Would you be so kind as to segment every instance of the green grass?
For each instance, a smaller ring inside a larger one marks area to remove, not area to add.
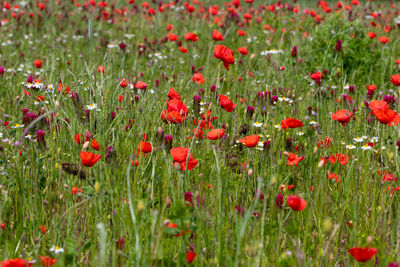
[[[397,181],[383,182],[377,170],[384,170],[399,177],[399,155],[396,143],[399,138],[399,127],[381,124],[364,104],[367,99],[366,84],[377,84],[373,99],[382,100],[385,95],[395,96],[396,101],[390,107],[398,111],[399,88],[390,83],[391,76],[400,72],[396,60],[400,57],[398,40],[399,29],[394,22],[398,9],[385,2],[364,2],[352,7],[352,22],[348,18],[349,11],[335,8],[330,1],[331,13],[325,13],[315,2],[303,1],[297,14],[283,8],[274,12],[260,8],[261,1],[251,5],[257,12],[250,23],[243,23],[243,14],[249,11],[249,5],[242,1],[242,9],[237,11],[243,25],[239,27],[235,17],[226,19],[228,5],[220,3],[222,29],[204,12],[199,12],[200,5],[192,4],[197,10],[189,15],[181,2],[161,14],[154,3],[148,2],[157,11],[150,21],[139,1],[137,11],[126,1],[116,1],[115,8],[127,8],[125,17],[113,12],[110,1],[105,9],[115,23],[99,18],[100,7],[85,9],[75,7],[70,1],[48,2],[42,11],[36,6],[21,8],[27,13],[18,20],[11,16],[11,11],[1,11],[0,17],[9,21],[0,27],[0,65],[6,68],[0,79],[1,146],[0,153],[0,223],[6,223],[0,231],[0,259],[33,258],[40,265],[39,255],[57,259],[57,266],[187,266],[186,252],[192,249],[197,255],[191,264],[201,266],[384,266],[400,260],[399,247],[400,230],[398,208],[399,192],[390,193],[388,187],[398,187]],[[200,119],[193,110],[193,95],[201,95],[204,111],[212,110],[214,128],[226,127],[226,138],[214,141],[205,139],[208,129],[204,129],[204,140],[193,140],[194,119]],[[175,89],[190,110],[183,124],[166,124],[160,119],[171,86]],[[159,132],[160,126],[164,135],[173,135],[173,147],[189,147],[199,165],[192,170],[180,171],[173,166],[173,159]],[[86,149],[103,157],[92,167],[82,166],[80,156],[82,145],[73,141],[74,134],[85,134],[87,130],[100,145],[100,150]],[[79,94],[83,106],[95,103],[99,109],[90,111],[90,119],[86,122],[78,117],[71,95],[57,92],[59,82]],[[223,44],[234,51],[235,63],[228,72],[213,54],[216,44]],[[377,247],[378,253],[366,264],[357,263],[348,252],[351,247]],[[11,128],[23,122],[23,108],[38,114],[46,114],[29,129],[30,139],[22,137],[23,128]],[[272,141],[269,149],[248,148],[237,142],[242,137],[261,134],[261,141]],[[216,84],[218,94],[228,95],[237,106],[235,112],[227,113],[209,88]],[[30,74],[44,83],[54,85],[53,93],[27,88],[23,85]],[[336,153],[346,154],[349,158],[347,165],[333,164],[319,165],[321,158]],[[294,193],[307,201],[307,208],[298,212],[291,210],[285,199]],[[345,127],[330,116],[340,108],[354,112],[354,118]],[[305,124],[302,128],[285,130],[275,128],[287,117],[299,118]],[[136,153],[144,132],[156,150],[146,155]],[[122,77],[132,82],[142,81],[148,84],[147,91],[119,87]],[[256,93],[268,90],[272,96],[291,98],[294,102],[259,100]],[[173,25],[172,33],[177,34],[188,54],[180,53],[178,44],[167,39],[169,23]],[[306,157],[296,166],[288,166],[285,151]],[[75,164],[72,168],[85,170],[86,180],[62,168],[64,163]],[[206,83],[200,85],[192,82],[192,66],[203,74]],[[320,87],[311,81],[309,73],[325,71]],[[322,16],[321,24],[302,11],[307,6]],[[364,15],[382,11],[382,16],[372,20],[382,27],[373,27]],[[45,148],[34,141],[37,130],[45,130]],[[318,148],[316,143],[326,137],[333,138],[330,148]],[[212,29],[220,31],[226,38],[221,42],[212,41]],[[371,151],[360,150],[373,137],[379,138]],[[194,32],[200,37],[196,43],[183,39],[187,32]],[[326,178],[329,171],[342,177],[342,184]],[[281,49],[284,53],[261,56],[262,50]],[[284,195],[283,209],[277,208],[275,201],[280,192]],[[334,47],[338,39],[343,41],[342,51],[335,53]],[[185,202],[185,192],[193,192],[193,204]],[[250,53],[242,57],[236,50],[244,45]],[[65,251],[57,255],[49,249],[55,244]],[[246,111],[248,104],[256,108],[251,120]],[[379,36],[387,36],[390,41],[386,45],[376,41]],[[32,64],[36,58],[43,62],[42,68],[36,69]],[[353,138],[367,136],[367,140],[357,144]],[[298,48],[297,58],[290,56],[294,45]],[[71,194],[72,187],[82,188],[80,194]],[[291,190],[280,190],[282,185],[295,185]],[[377,32],[376,39],[369,39],[367,32]],[[237,29],[245,30],[247,36],[237,36]],[[352,101],[343,101],[342,94],[351,95]],[[122,41],[127,45],[125,51],[117,47]],[[354,94],[348,91],[346,85],[355,86]],[[98,65],[104,66],[104,74],[97,72]],[[46,102],[34,102],[40,94]],[[392,27],[390,32],[382,31],[385,25]],[[265,197],[256,198],[257,188]],[[131,165],[131,160],[138,160],[138,167]],[[354,150],[346,149],[349,144],[357,146]],[[247,125],[248,133],[242,133],[243,125]],[[113,154],[106,151],[107,146],[113,147]],[[167,227],[168,223],[175,223],[178,228]],[[277,31],[266,30],[267,23]],[[254,126],[255,121],[264,124],[259,128]],[[287,138],[293,138],[291,146],[287,144]]]

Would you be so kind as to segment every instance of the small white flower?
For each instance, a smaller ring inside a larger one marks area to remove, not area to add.
[[[361,137],[363,140],[367,140],[368,138],[368,136],[365,136],[365,135]]]
[[[372,147],[367,144],[365,144],[365,145],[360,148],[364,151],[373,149],[372,148]]]
[[[114,48],[118,47],[118,44],[114,43],[111,43],[106,46],[109,48]]]
[[[357,137],[352,140],[358,143],[365,141],[364,140],[364,139],[360,137]]]
[[[270,54],[277,54],[285,52],[282,50],[270,49],[272,50],[265,50],[260,53],[263,57],[264,56]]]
[[[253,123],[253,126],[257,128],[261,127],[261,126],[264,124],[260,122],[257,122]]]
[[[351,144],[346,146],[347,149],[351,149],[351,150],[356,148],[356,146],[355,146]]]
[[[370,141],[373,143],[377,143],[378,141],[378,137],[372,137]]]
[[[281,125],[279,124],[277,124],[274,126],[276,129],[280,129],[281,127]]]
[[[314,121],[309,122],[310,125],[318,125],[318,122]]]
[[[300,136],[304,135],[304,132],[299,132],[296,134]]]
[[[54,254],[59,254],[64,252],[64,249],[60,247],[54,245],[48,250],[50,251],[56,253]]]
[[[93,103],[93,104],[86,105],[86,109],[91,110],[93,110],[97,108],[97,104]]]
[[[14,129],[18,128],[22,128],[25,126],[22,124],[17,124],[19,123],[16,124],[13,126],[10,127]]]
[[[384,146],[381,147],[382,151],[383,150],[387,148]]]

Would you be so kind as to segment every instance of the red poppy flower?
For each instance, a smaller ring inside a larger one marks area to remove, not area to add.
[[[389,42],[389,39],[387,37],[383,36],[381,37],[379,37],[378,40],[379,42],[385,44]]]
[[[180,48],[179,46],[179,50],[183,53],[188,53],[188,49],[184,48],[186,47],[181,46]]]
[[[148,85],[146,85],[148,84],[141,81],[137,81],[134,86],[135,89],[146,90]]]
[[[204,83],[205,81],[204,76],[200,73],[195,73],[192,78],[192,81],[195,82],[196,82],[200,85]]]
[[[179,94],[180,93],[178,93],[174,90],[175,89],[171,87],[169,90],[168,96],[169,100],[175,99],[179,99],[180,100],[181,98]]]
[[[325,137],[324,139],[317,142],[317,146],[318,148],[325,147],[331,147],[331,142],[334,140],[331,138]]]
[[[335,154],[331,154],[329,160],[332,164],[336,163],[340,163],[342,165],[346,165],[348,162],[349,158],[348,156],[341,153],[337,153]]]
[[[168,33],[168,39],[172,42],[178,40],[178,36],[174,34],[170,33]]]
[[[35,61],[34,59],[33,66],[39,69],[42,67],[42,61],[38,59],[36,59]]]
[[[141,141],[138,146],[138,153],[140,153],[141,152],[146,154],[152,152],[154,148],[152,147],[151,143],[147,142]]]
[[[168,112],[176,111],[177,112],[182,114],[187,115],[189,111],[185,104],[179,99],[175,99],[177,98],[170,100],[167,103],[167,108]]]
[[[372,111],[376,109],[385,109],[389,108],[389,104],[385,101],[379,100],[372,100],[368,105],[368,106],[371,110]]]
[[[195,42],[197,41],[199,37],[194,33],[186,33],[184,37],[187,41],[191,41]]]
[[[232,65],[235,63],[232,50],[223,45],[217,45],[214,49],[214,57],[223,61],[224,67],[227,69],[225,70],[229,70],[229,65],[232,64]]]
[[[371,248],[367,247],[363,248],[359,247],[354,247],[348,250],[348,251],[351,255],[353,257],[358,261],[361,262],[366,262],[370,260],[377,252],[377,249],[375,248]]]
[[[304,160],[304,156],[300,157],[293,153],[289,153],[288,157],[287,158],[287,165],[291,166],[293,165],[297,166],[300,161]]]
[[[42,266],[45,267],[49,267],[53,265],[57,262],[57,260],[49,257],[42,256],[38,257],[40,258]]]
[[[249,54],[248,53],[248,51],[246,47],[241,47],[237,50],[240,54],[245,55]]]
[[[335,179],[337,183],[341,183],[342,181],[342,177],[339,175],[337,175],[333,173],[329,173],[328,172],[327,177],[329,180]]]
[[[366,87],[369,92],[374,92],[377,88],[378,87],[374,84],[370,85],[366,84],[368,85]]]
[[[348,123],[353,116],[354,114],[352,112],[345,110],[339,110],[335,113],[332,113],[332,119],[337,121],[341,123],[344,126]]]
[[[182,171],[186,170],[186,163],[187,157],[189,150],[189,148],[177,147],[170,149],[170,154],[171,154],[174,160],[174,164],[173,162],[174,167],[178,165],[179,167],[180,165],[180,170]],[[195,159],[193,159],[193,156],[191,152],[189,156],[188,166],[187,170],[191,170],[194,168],[198,165],[198,161]]]
[[[185,116],[183,115],[181,115],[181,113],[177,111],[173,111],[169,112],[166,110],[164,110],[161,115],[161,119],[166,123],[168,124],[170,122],[174,124],[179,124],[183,122],[185,120]]]
[[[248,136],[244,138],[240,139],[240,142],[246,146],[247,147],[255,147],[258,143],[260,139],[260,136],[258,135],[250,135],[252,136]]]
[[[217,30],[213,30],[212,37],[215,41],[223,41],[224,39],[223,35],[219,32]]]
[[[374,32],[368,32],[368,35],[370,39],[371,39],[375,38],[377,34]]]
[[[73,136],[73,140],[78,144],[84,144],[85,140],[85,136],[81,134],[76,134]],[[87,139],[86,137],[86,141],[89,141],[88,137]]]
[[[206,138],[210,140],[215,140],[219,139],[223,137],[225,133],[225,129],[221,128],[222,129],[217,129],[211,130],[211,131],[207,133]]]
[[[197,254],[195,252],[188,250],[186,253],[186,258],[188,263],[192,263],[196,257]]]
[[[89,152],[81,151],[80,154],[81,161],[82,165],[89,167],[91,167],[95,164],[101,159],[101,155],[99,155]]]
[[[288,128],[298,128],[303,126],[303,123],[299,120],[289,117],[284,120],[281,121],[282,127],[282,128],[286,130]]]
[[[384,109],[374,109],[372,112],[378,120],[382,123],[389,125],[389,126],[398,125],[400,121],[400,115],[396,112],[395,111],[388,108]]]
[[[237,30],[237,34],[240,36],[245,36],[246,34],[246,32],[241,30]]]
[[[187,155],[189,151],[189,148],[179,147],[175,147],[170,150],[170,154],[172,155],[174,161],[178,162],[182,162],[186,161]],[[192,153],[191,153],[189,157],[189,161],[192,157],[193,159]]]
[[[1,267],[26,267],[28,265],[29,267],[33,265],[33,263],[29,263],[25,260],[24,259],[20,259],[16,258],[18,259],[8,259],[1,262]]]
[[[97,71],[100,73],[104,73],[105,71],[104,66],[100,65],[100,67],[99,65]]]
[[[122,78],[120,84],[120,85],[122,88],[126,88],[129,82],[129,81],[124,78]]]
[[[391,81],[393,85],[398,86],[400,86],[400,74],[395,74],[397,75],[392,75],[391,77]]]
[[[193,129],[193,134],[190,138],[190,136],[188,136],[187,139],[192,139],[193,137],[197,140],[199,139],[203,139],[203,136],[204,132],[199,128],[200,129],[195,128],[197,129]]]
[[[235,110],[236,106],[227,96],[223,95],[219,95],[220,105],[228,112],[233,112],[231,111]]]
[[[323,78],[323,73],[319,72],[315,72],[315,73],[310,74],[310,77],[314,80],[322,80]]]
[[[300,211],[306,208],[307,204],[307,202],[303,199],[300,197],[296,195],[291,195],[287,198],[287,202],[290,208],[295,211]]]
[[[189,159],[188,163],[188,167],[187,169],[190,170],[194,169],[198,164],[198,161],[195,159]],[[174,165],[175,166],[179,164],[180,168],[181,171],[185,171],[186,169],[186,165],[186,161],[179,163],[175,162]]]
[[[100,150],[100,146],[96,140],[94,138],[91,143],[91,147],[96,150],[99,151]]]

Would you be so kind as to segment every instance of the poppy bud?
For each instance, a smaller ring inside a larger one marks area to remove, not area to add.
[[[119,47],[121,50],[125,50],[126,46],[127,45],[123,42],[122,41],[119,45]]]
[[[336,44],[334,50],[337,54],[338,53],[341,51],[342,45],[342,40],[339,39]]]
[[[86,179],[88,175],[87,174],[87,173],[80,165],[71,163],[62,163],[62,168],[66,173],[78,176],[82,179]]]
[[[293,142],[293,138],[287,138],[286,141],[286,145],[285,146],[287,150],[290,150],[292,146]]]
[[[269,151],[270,150],[271,142],[270,140],[266,140],[268,141],[264,141],[263,146],[263,151]]]
[[[200,107],[201,97],[197,95],[196,94],[193,98],[193,109],[196,116],[198,116],[200,111]]]
[[[33,77],[34,76],[30,75],[27,80],[27,83],[32,83],[33,81]]]
[[[0,75],[3,75],[5,73],[5,69],[4,66],[0,66]]]
[[[348,89],[350,93],[354,93],[355,87],[352,85],[350,85]]]
[[[173,137],[172,135],[166,135],[164,138],[164,144],[167,150],[170,151],[172,147]]]
[[[297,57],[297,46],[294,46],[291,53],[292,57],[295,57],[293,58]]]
[[[276,198],[275,203],[278,208],[282,208],[284,200],[284,198],[282,194],[280,192]]]
[[[249,105],[248,107],[247,105],[247,117],[250,121],[252,119],[255,109],[254,107]]]
[[[117,248],[121,250],[124,249],[124,245],[125,241],[123,237],[121,237],[121,238],[117,240],[116,244]]]
[[[217,86],[214,84],[210,86],[210,91],[213,93],[215,93],[217,89]]]
[[[46,147],[45,138],[45,131],[41,130],[38,130],[36,133],[36,139],[38,143],[41,148],[45,148]]]
[[[191,192],[188,192],[184,193],[184,198],[186,202],[192,203],[193,195],[193,193]]]

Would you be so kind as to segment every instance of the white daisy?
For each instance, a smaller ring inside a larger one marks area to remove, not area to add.
[[[372,147],[367,144],[365,144],[365,145],[360,148],[364,151],[373,149],[372,148]]]
[[[54,254],[59,254],[64,252],[64,249],[60,247],[54,245],[48,250],[50,251],[56,253]]]
[[[261,126],[264,124],[260,122],[257,122],[253,123],[253,126],[257,128],[261,127]]]
[[[304,135],[304,132],[299,132],[296,134],[300,136]]]
[[[310,125],[318,125],[318,122],[314,121],[309,122]]]
[[[357,137],[352,140],[358,143],[365,141],[364,140],[364,139],[360,137]]]
[[[93,110],[97,108],[97,104],[93,103],[93,104],[86,105],[86,109],[91,110]]]
[[[346,146],[347,149],[351,149],[351,150],[356,148],[356,146],[355,146],[351,144]]]
[[[377,143],[378,141],[378,137],[372,137],[370,141],[373,143]]]
[[[276,124],[274,127],[278,129],[282,128],[281,127],[281,125],[280,124]]]
[[[22,128],[25,126],[22,124],[17,124],[19,123],[16,124],[13,126],[10,127],[14,129],[18,128]]]

